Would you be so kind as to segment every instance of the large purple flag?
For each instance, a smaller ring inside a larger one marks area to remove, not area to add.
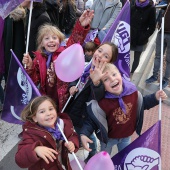
[[[127,1],[120,12],[113,24],[108,31],[107,35],[105,37],[102,42],[111,42],[115,43],[118,47],[119,54],[118,55],[118,59],[115,64],[119,69],[122,75],[125,79],[130,80],[129,78],[130,76],[130,3],[131,2]]]
[[[14,10],[17,6],[21,4],[24,0],[0,0],[0,16],[4,19],[8,16],[10,12]],[[32,0],[35,2],[42,2],[42,0]]]
[[[40,92],[39,91],[34,84],[31,79],[27,74],[18,59],[12,51],[13,58],[12,56],[11,58],[11,62],[10,67],[9,74],[6,86],[6,91],[3,109],[1,118],[6,121],[10,123],[20,124],[22,123],[20,117],[21,112],[26,105],[28,104],[31,99],[37,96],[41,96]]]
[[[161,139],[161,122],[160,120],[155,124],[139,137],[128,146],[124,149],[118,153],[114,156],[112,158],[115,168],[115,170],[161,170],[161,162],[160,149],[161,143],[160,145]]]

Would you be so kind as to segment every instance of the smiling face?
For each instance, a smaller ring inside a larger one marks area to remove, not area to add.
[[[40,125],[45,127],[49,127],[54,128],[55,123],[57,119],[57,114],[56,110],[51,102],[47,100],[46,100],[40,104],[37,110],[36,114],[33,118],[34,122],[38,123]]]
[[[50,52],[54,52],[59,48],[60,42],[60,41],[57,35],[52,34],[48,33],[49,34],[45,34],[42,40],[41,46],[45,48],[46,50],[46,51]]]
[[[108,64],[111,60],[112,56],[112,47],[110,45],[106,44],[105,44],[101,46],[95,51],[95,54],[94,52],[93,56],[92,64],[95,66],[98,60],[100,63],[101,61],[103,62],[107,62]]]
[[[107,73],[102,79],[103,83],[105,87],[105,90],[111,93],[116,95],[120,95],[122,93],[123,89],[122,82],[122,78],[120,73],[116,67],[112,65],[113,66],[109,66],[109,68],[105,69],[105,73],[106,71]]]

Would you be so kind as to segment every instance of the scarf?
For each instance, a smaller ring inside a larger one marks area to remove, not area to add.
[[[51,132],[52,137],[53,135],[55,139],[58,140],[64,140],[64,139],[61,132],[60,131],[57,125],[58,122],[59,124],[60,120],[58,117],[57,122],[55,126],[55,129],[48,127],[44,127],[50,134]]]
[[[136,6],[139,7],[146,7],[149,3],[151,1],[147,0],[146,1],[141,3],[141,2],[138,1],[140,0],[136,0]]]
[[[81,82],[84,83],[85,83],[87,78],[89,77],[90,73],[91,63],[89,63],[86,67],[82,76],[81,77]]]
[[[122,77],[123,85],[123,92],[118,96],[106,91],[105,96],[105,98],[110,98],[115,99],[117,98],[119,102],[119,104],[123,112],[126,114],[126,108],[124,103],[122,97],[129,95],[135,92],[136,90],[137,92],[137,90],[136,86],[132,83],[128,81],[123,78]]]
[[[53,52],[49,52],[44,49],[43,52],[47,57],[47,61],[46,64],[47,70],[49,68],[50,64],[52,58]]]

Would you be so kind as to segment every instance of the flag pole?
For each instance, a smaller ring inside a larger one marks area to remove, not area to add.
[[[26,54],[28,54],[28,49],[29,43],[30,31],[31,21],[33,6],[33,0],[31,0],[30,7],[29,19],[28,24],[27,38],[26,47]],[[24,68],[26,68],[26,64],[25,63]]]
[[[74,95],[70,95],[70,96],[67,101],[62,110],[61,113],[63,113],[70,100],[73,96]],[[81,77],[75,87],[76,88],[77,88],[80,82],[81,79]]]
[[[164,17],[162,17],[162,21],[161,32],[161,54],[160,69],[160,90],[162,90],[162,81],[163,77],[162,79],[163,75],[163,55],[164,41]],[[159,98],[159,120],[161,120],[161,116],[162,106],[162,100],[163,99]]]
[[[73,155],[80,169],[80,170],[84,170],[83,169],[75,154],[74,152],[70,153]],[[57,125],[59,129],[62,134],[63,137],[67,144],[68,142],[68,141],[60,126],[57,122]]]

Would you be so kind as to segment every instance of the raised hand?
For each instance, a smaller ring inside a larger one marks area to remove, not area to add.
[[[66,141],[64,145],[66,146],[69,151],[70,152],[72,152],[70,153],[74,152],[75,148],[75,146],[73,142],[69,141],[68,140],[68,144]]]
[[[90,24],[92,20],[94,15],[94,11],[89,9],[87,9],[87,11],[86,9],[80,17],[79,20],[82,26],[84,27]]]
[[[22,61],[22,63],[28,67],[29,68],[33,67],[32,66],[32,62],[33,63],[31,58],[29,54],[27,53],[26,55],[25,53]]]
[[[104,67],[105,69],[106,62],[99,61],[101,62],[97,61],[96,62],[95,67],[90,69],[90,77],[92,80],[93,84],[97,86],[100,82],[100,81],[107,73],[108,72],[103,73]]]
[[[41,158],[48,164],[49,164],[49,159],[51,162],[55,162],[54,161],[56,158],[55,154],[56,155],[59,153],[53,149],[43,146],[38,146],[33,150],[36,152],[37,156]]]

